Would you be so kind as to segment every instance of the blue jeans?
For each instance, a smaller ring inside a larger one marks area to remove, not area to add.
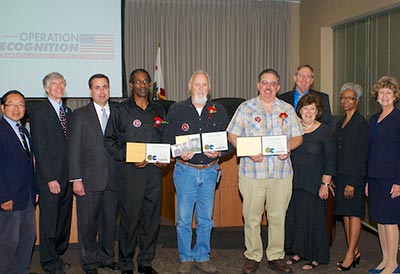
[[[209,260],[211,230],[214,223],[212,219],[217,172],[219,168],[218,163],[211,167],[202,169],[197,169],[181,163],[177,162],[176,163],[173,175],[177,198],[177,235],[179,255],[182,262],[189,261],[194,261],[201,262]],[[194,207],[196,214],[196,244],[192,250],[192,222]]]

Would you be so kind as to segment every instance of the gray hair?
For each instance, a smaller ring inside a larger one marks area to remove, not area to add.
[[[340,92],[340,94],[347,90],[353,90],[355,92],[357,100],[361,98],[363,93],[362,88],[359,84],[351,83],[346,83],[341,87]]]
[[[189,81],[189,83],[191,83],[193,79],[196,75],[201,74],[205,76],[206,76],[208,83],[209,87],[211,87],[211,84],[209,75],[206,71],[202,70],[196,70],[192,75]]]
[[[61,73],[55,72],[51,72],[44,77],[42,81],[43,85],[43,88],[49,87],[48,86],[51,80],[61,79],[64,80],[64,84],[66,87],[66,81],[64,77]]]

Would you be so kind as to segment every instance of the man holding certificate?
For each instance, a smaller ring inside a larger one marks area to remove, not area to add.
[[[136,69],[130,74],[129,86],[132,91],[133,97],[119,104],[110,117],[105,136],[105,143],[106,147],[115,160],[123,162],[120,190],[119,260],[121,273],[133,274],[133,259],[137,241],[137,234],[139,234],[139,240],[140,252],[137,257],[138,273],[158,274],[152,267],[152,263],[155,253],[160,220],[162,177],[162,168],[163,164],[156,162],[152,164],[145,161],[131,163],[126,161],[127,151],[127,142],[142,143],[161,143],[162,132],[164,125],[165,112],[162,106],[149,100],[151,81],[149,73],[143,69]]]
[[[220,156],[230,153],[233,148],[227,142],[227,135],[225,130],[229,120],[227,113],[223,106],[208,100],[208,95],[210,88],[210,82],[208,74],[204,71],[195,71],[189,82],[190,98],[172,105],[168,112],[167,119],[169,123],[166,127],[164,133],[164,143],[189,145],[190,149],[186,150],[175,145],[175,150],[182,152],[179,157],[173,152],[177,157],[173,176],[177,200],[177,231],[178,247],[181,264],[178,270],[179,274],[190,274],[194,264],[204,272],[209,273],[217,273],[217,269],[210,261],[209,255],[210,251],[210,237],[213,224],[212,216],[216,183],[219,172],[219,166],[218,161]],[[193,209],[195,209],[196,217],[196,230],[197,236],[194,248],[192,248],[192,227]],[[223,136],[211,137],[206,134],[223,131]],[[224,142],[226,143],[226,147],[216,145]],[[204,143],[200,149],[200,139]],[[219,146],[222,150],[214,149]],[[205,142],[211,142],[206,146]]]
[[[293,171],[289,156],[290,152],[301,145],[303,137],[302,127],[292,106],[276,97],[280,87],[279,83],[280,77],[274,69],[265,69],[259,74],[257,86],[259,92],[258,96],[241,104],[234,115],[227,129],[230,142],[237,148],[240,137],[262,137],[263,143],[269,141],[267,137],[275,138],[275,136],[286,136],[287,142],[287,152],[280,154],[270,153],[269,148],[263,145],[263,150],[254,151],[247,153],[242,147],[238,147],[246,156],[240,158],[239,173],[239,189],[243,198],[243,212],[246,250],[244,254],[246,258],[243,270],[244,274],[255,273],[263,256],[263,247],[260,232],[260,226],[264,209],[267,211],[268,229],[268,246],[266,252],[269,268],[278,272],[289,273],[293,271],[281,260],[285,257],[284,246],[284,232],[286,211],[291,197]],[[261,138],[253,138],[257,141]],[[275,146],[277,140],[273,140]],[[268,150],[266,154],[264,150]]]

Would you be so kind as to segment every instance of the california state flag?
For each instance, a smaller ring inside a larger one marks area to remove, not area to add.
[[[156,61],[154,72],[154,76],[153,93],[155,95],[153,99],[167,100],[166,99],[166,95],[164,83],[163,78],[162,68],[161,67],[160,46],[158,46]]]

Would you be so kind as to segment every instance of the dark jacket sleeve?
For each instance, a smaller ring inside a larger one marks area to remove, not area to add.
[[[121,104],[110,114],[109,120],[105,134],[105,146],[108,151],[114,159],[118,161],[125,162],[126,160],[126,144],[122,141],[124,140],[123,136],[124,132],[122,130],[121,114],[120,110]]]
[[[81,169],[82,165],[82,161],[81,157],[82,153],[82,143],[81,139],[82,133],[82,122],[80,118],[79,111],[73,113],[71,120],[69,124],[68,133],[68,150],[69,172],[69,180],[76,179],[82,179],[83,177],[82,171]]]
[[[30,125],[32,139],[36,161],[35,167],[38,172],[41,176],[41,180],[39,183],[43,184],[43,183],[47,184],[49,182],[57,179],[57,174],[50,158],[50,151],[51,147],[49,144],[50,133],[47,127],[47,121],[44,121],[43,116],[43,108],[39,108],[32,112],[30,119]]]
[[[334,136],[331,130],[327,128],[327,129],[324,134],[323,143],[324,153],[323,158],[324,156],[324,165],[323,174],[325,175],[329,175],[333,176],[335,173],[336,168],[335,167],[336,163],[335,156],[336,153],[335,140]]]

